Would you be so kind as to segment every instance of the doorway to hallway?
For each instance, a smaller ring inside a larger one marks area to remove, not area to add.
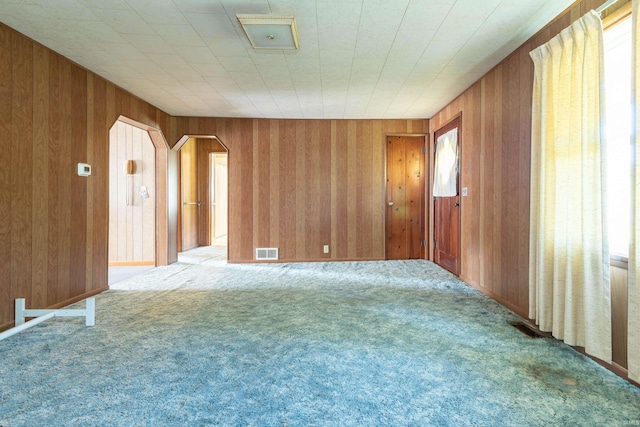
[[[202,247],[209,247],[224,248],[225,258],[227,251],[228,205],[228,156],[227,149],[214,137],[198,137],[185,137],[179,148],[180,162],[179,231],[179,259],[184,258],[184,253]]]

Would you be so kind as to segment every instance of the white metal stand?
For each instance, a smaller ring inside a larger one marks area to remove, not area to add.
[[[15,300],[15,327],[0,333],[0,341],[16,334],[22,331],[45,321],[53,317],[85,317],[85,322],[86,326],[95,326],[95,298],[90,298],[86,299],[86,305],[85,309],[59,309],[55,310],[47,309],[26,309],[25,300],[23,297]],[[34,317],[32,320],[25,322],[25,318]]]

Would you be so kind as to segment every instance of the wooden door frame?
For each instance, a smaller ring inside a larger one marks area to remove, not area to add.
[[[462,131],[463,129],[462,112],[460,111],[444,123],[440,125],[435,130],[430,128],[430,134],[428,151],[430,171],[434,171],[429,176],[429,185],[427,193],[427,202],[429,211],[429,220],[430,226],[428,229],[428,260],[435,261],[434,253],[435,245],[435,200],[433,196],[433,190],[435,166],[435,136],[436,132],[459,119],[460,123],[458,129],[458,168],[459,180],[458,185],[461,190],[462,186],[462,171],[463,166],[462,143]],[[464,205],[462,202],[462,195],[460,195],[460,199],[459,230],[460,234],[459,239],[460,249],[459,253],[460,259],[460,267],[463,263],[462,250],[462,217]]]
[[[384,204],[382,208],[384,211],[384,259],[386,259],[387,249],[387,217],[388,213],[387,204],[387,190],[388,168],[388,137],[423,137],[424,147],[428,153],[428,145],[430,133],[384,133],[384,177],[383,196]],[[423,209],[422,226],[421,224],[423,240],[426,240],[428,232],[432,227],[428,226],[429,223],[427,214],[428,210],[428,196],[429,192],[425,191],[424,197],[425,197]],[[424,155],[423,164],[424,172],[421,178],[425,190],[428,183],[426,177],[430,176],[430,172],[431,168],[427,159],[427,153]],[[428,244],[424,251],[424,259],[428,259]]]

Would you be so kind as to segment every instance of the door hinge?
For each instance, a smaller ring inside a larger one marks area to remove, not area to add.
[[[424,247],[426,247],[426,241],[424,240],[421,241],[421,246]]]
[[[424,154],[426,154],[426,147],[422,147],[421,152]]]
[[[437,246],[437,240],[434,239],[434,250]]]

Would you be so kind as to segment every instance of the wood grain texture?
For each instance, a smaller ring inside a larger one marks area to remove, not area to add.
[[[11,326],[14,315],[14,299],[22,297],[27,298],[27,306],[41,308],[61,305],[107,287],[108,176],[108,130],[121,114],[130,114],[132,119],[154,126],[161,120],[168,135],[173,122],[169,116],[101,78],[0,23],[0,131],[6,136],[0,140],[3,165],[0,169],[0,214],[5,220],[0,223],[0,330]],[[92,176],[82,179],[75,174],[77,162],[87,162],[93,165]]]
[[[278,247],[281,261],[319,260],[385,259],[385,141],[387,133],[401,134],[410,129],[423,131],[429,127],[426,121],[386,120],[290,120],[185,118],[176,118],[175,129],[169,140],[178,141],[185,135],[216,135],[229,151],[229,262],[253,262],[256,247]],[[330,245],[329,254],[323,253],[323,245]]]
[[[12,142],[11,149],[11,163],[2,167],[9,167],[11,172],[11,214],[9,218],[11,225],[11,289],[13,295],[30,295],[32,280],[32,203],[33,171],[32,167],[33,157],[33,68],[33,42],[14,34],[11,56],[12,70],[12,102],[11,115],[12,129],[9,135]]]
[[[5,218],[0,223],[0,325],[14,318],[14,309],[13,300],[16,296],[12,293],[11,282],[11,217],[12,213],[11,204],[11,168],[6,166],[12,163],[12,145],[11,138],[0,138],[0,152],[2,152],[2,167],[0,167],[0,218]],[[0,25],[0,134],[5,135],[11,135],[12,127],[11,113],[12,109],[12,63],[11,59],[12,51],[12,31],[5,27]]]
[[[524,317],[528,317],[528,275],[531,103],[533,80],[533,65],[528,51],[546,42],[589,10],[600,5],[603,1],[586,0],[575,4],[538,33],[430,119],[431,133],[461,112],[463,137],[461,186],[467,187],[469,196],[462,200],[462,278]]]

